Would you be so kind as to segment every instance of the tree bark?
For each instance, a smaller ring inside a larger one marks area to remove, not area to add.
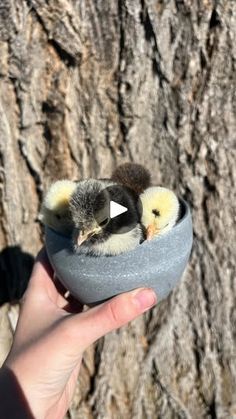
[[[25,288],[35,255],[43,242],[43,234],[37,216],[43,194],[51,182],[60,178],[107,177],[117,164],[127,161],[141,162],[151,170],[153,183],[171,188],[191,204],[194,226],[194,244],[190,264],[180,284],[165,301],[126,327],[107,336],[87,352],[69,415],[74,418],[232,418],[236,416],[236,343],[235,218],[235,204],[236,75],[236,0],[119,0],[115,2],[90,0],[1,0],[0,11],[0,156],[1,170],[0,241],[1,303],[19,299]],[[18,308],[6,303],[1,309],[0,333],[4,337],[4,355],[11,342],[11,325],[15,323]]]

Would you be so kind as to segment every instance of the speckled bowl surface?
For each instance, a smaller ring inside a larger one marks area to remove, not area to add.
[[[116,256],[106,256],[94,257],[86,255],[74,253],[70,239],[57,233],[50,228],[46,228],[46,247],[49,258],[57,276],[66,288],[81,302],[90,305],[98,303],[120,293],[125,292],[140,287],[150,287],[154,289],[158,297],[158,301],[166,297],[179,281],[186,267],[189,257],[192,245],[192,223],[190,210],[188,205],[185,201],[181,200],[183,210],[181,218],[171,231],[162,236],[157,237],[149,241],[145,241],[133,250]]]

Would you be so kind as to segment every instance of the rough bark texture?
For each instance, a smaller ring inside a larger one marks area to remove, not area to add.
[[[25,287],[34,256],[44,240],[37,216],[43,192],[52,180],[65,177],[74,178],[108,176],[116,164],[127,161],[141,162],[151,170],[154,183],[172,188],[191,203],[194,226],[194,245],[190,265],[181,283],[168,299],[144,316],[105,338],[87,352],[74,399],[69,414],[71,418],[236,418],[236,354],[235,207],[236,72],[236,0],[120,0],[116,1],[74,0],[0,0],[0,129],[1,231],[0,236],[1,304],[0,335],[3,360],[9,348],[17,316],[17,305],[8,302],[20,297]]]

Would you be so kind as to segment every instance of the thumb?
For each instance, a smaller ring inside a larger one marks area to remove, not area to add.
[[[75,328],[82,350],[85,350],[88,346],[107,333],[122,326],[135,318],[156,304],[157,300],[156,295],[152,289],[146,288],[140,288],[133,291],[121,294],[102,304],[91,309],[86,312],[76,315],[68,320],[73,323],[72,329]]]

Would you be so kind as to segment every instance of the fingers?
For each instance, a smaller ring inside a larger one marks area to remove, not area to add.
[[[53,276],[53,270],[48,259],[47,254],[45,249],[43,247],[36,258],[35,262],[29,283],[26,291],[22,299],[22,303],[31,296],[33,297],[37,297],[41,294],[47,294],[51,296],[51,298],[56,298],[57,292],[54,284],[52,280]]]
[[[76,335],[75,337],[79,339],[80,347],[84,350],[91,344],[99,338],[111,331],[118,328],[132,320],[156,304],[157,300],[156,295],[152,289],[145,288],[141,288],[130,292],[122,294],[100,305],[81,314],[73,316],[68,320],[72,323],[71,327]]]
[[[48,258],[47,253],[44,247],[43,247],[38,254],[36,258],[34,268],[32,274],[32,278],[38,277],[46,279],[50,278],[50,280],[53,276],[53,270],[51,266]]]
[[[82,308],[81,304],[71,296],[67,298],[65,294],[67,290],[66,289],[59,280],[54,274],[47,255],[46,250],[42,248],[37,257],[34,266],[28,286],[28,287],[22,299],[22,302],[25,303],[26,299],[32,302],[33,300],[41,305],[41,298],[45,299],[50,299],[54,303],[56,307],[60,308],[70,313],[76,313],[81,312]]]

